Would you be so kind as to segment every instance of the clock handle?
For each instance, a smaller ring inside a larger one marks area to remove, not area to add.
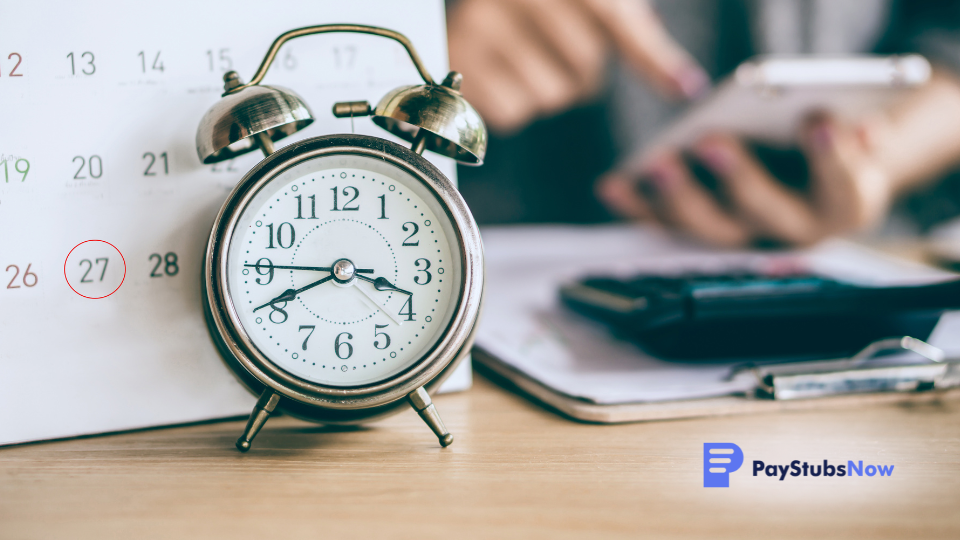
[[[453,436],[446,429],[429,395],[423,387],[419,387],[407,396],[409,402],[419,415],[437,436],[442,447],[446,447],[453,443]]]
[[[324,33],[356,33],[374,35],[391,39],[403,46],[424,82],[429,85],[434,85],[435,83],[409,39],[404,35],[395,31],[378,27],[354,24],[326,24],[295,29],[281,34],[272,44],[257,71],[249,83],[236,85],[226,89],[224,96],[258,84],[263,80],[283,44],[290,40],[305,36]]]
[[[243,434],[236,442],[237,449],[242,452],[246,452],[250,449],[252,441],[256,436],[278,404],[280,397],[277,393],[267,388],[262,394],[258,400],[249,418]]]

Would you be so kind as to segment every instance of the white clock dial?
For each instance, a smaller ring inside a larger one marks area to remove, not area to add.
[[[462,284],[461,256],[452,222],[431,190],[409,172],[384,161],[361,155],[334,155],[307,160],[278,175],[250,200],[241,214],[230,240],[227,263],[229,298],[243,328],[256,347],[279,368],[310,382],[332,386],[356,386],[375,383],[405,370],[427,354],[443,336],[456,307]]]

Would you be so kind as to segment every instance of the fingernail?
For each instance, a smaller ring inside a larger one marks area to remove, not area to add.
[[[722,174],[729,172],[733,167],[735,158],[730,150],[721,144],[707,142],[702,144],[697,147],[696,152],[697,156],[713,171]]]
[[[813,128],[810,137],[812,146],[817,150],[826,150],[832,146],[834,138],[834,134],[832,129],[829,125],[821,124]]]
[[[684,97],[688,99],[693,99],[704,95],[710,86],[710,79],[707,73],[699,66],[691,65],[683,68],[675,74],[674,79]]]

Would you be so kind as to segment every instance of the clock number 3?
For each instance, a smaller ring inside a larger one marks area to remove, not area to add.
[[[421,261],[423,261],[423,268],[416,271],[425,273],[425,278],[423,279],[418,275],[413,278],[414,283],[420,285],[424,285],[429,284],[432,278],[432,274],[428,271],[430,267],[430,261],[425,258],[420,258],[415,261],[415,266],[420,269],[421,265]]]

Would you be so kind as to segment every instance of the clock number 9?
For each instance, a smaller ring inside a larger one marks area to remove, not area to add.
[[[269,285],[274,277],[274,268],[271,260],[267,258],[262,258],[257,261],[255,268],[256,272],[261,276],[268,275],[269,277],[266,281],[262,281],[261,278],[256,278],[256,283],[263,285]],[[265,266],[262,261],[267,261]],[[262,271],[266,269],[266,272]]]
[[[416,271],[418,272],[422,272],[426,275],[425,279],[421,282],[421,276],[418,275],[413,278],[414,283],[420,285],[424,285],[429,284],[432,278],[432,274],[428,271],[430,267],[430,261],[425,258],[420,258],[415,261],[415,266],[419,268],[421,265],[421,261],[423,261],[424,268]]]
[[[284,222],[277,227],[276,234],[276,241],[279,247],[286,249],[292,247],[295,239],[295,230],[292,224],[288,222]],[[267,226],[269,230],[269,244],[267,249],[276,249],[274,242],[274,224],[272,223]],[[285,226],[289,228],[289,241],[285,246],[283,240]]]
[[[390,325],[375,325],[375,340],[373,344],[376,349],[383,350],[389,347],[391,342],[390,336],[384,332],[380,332],[380,329],[388,327]],[[383,335],[384,339],[383,346],[380,346],[380,340],[376,338]]]
[[[354,339],[351,333],[343,332],[336,337],[334,348],[336,356],[343,360],[349,359],[352,355],[353,351],[353,345],[346,340]],[[341,351],[346,346],[346,354],[342,356]],[[347,339],[341,342],[341,337],[345,335]]]

